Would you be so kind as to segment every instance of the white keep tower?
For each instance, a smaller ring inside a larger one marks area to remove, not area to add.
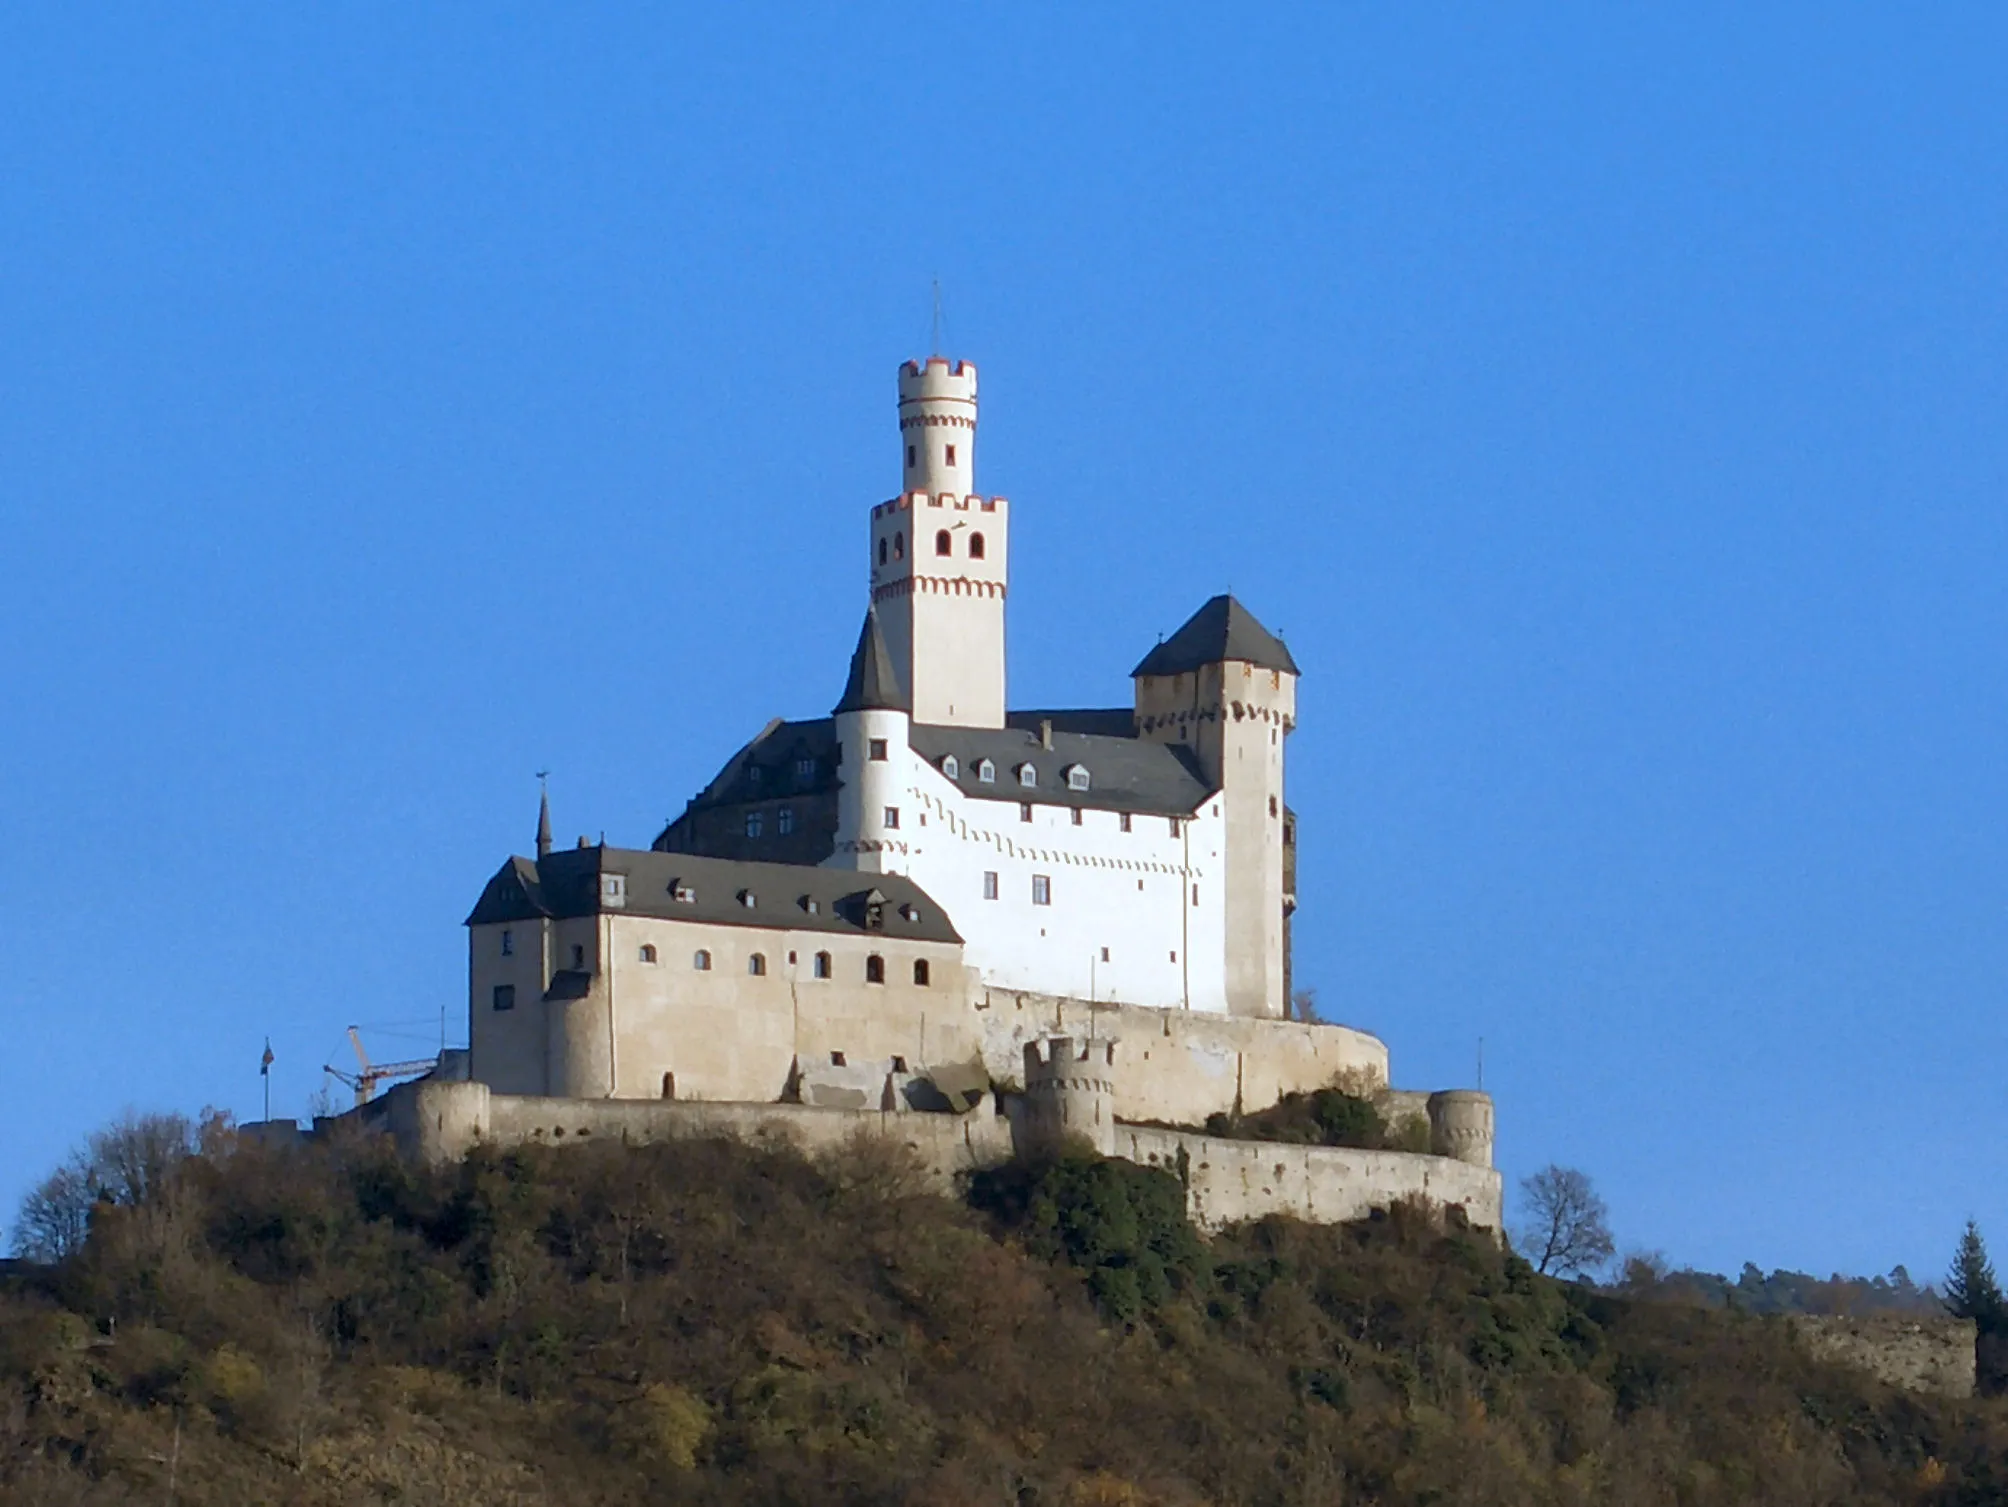
[[[977,417],[977,372],[973,364],[936,356],[902,365],[898,377],[900,439],[903,452],[903,492],[871,510],[870,591],[889,654],[905,688],[914,722],[1000,728],[1005,725],[1004,611],[1008,580],[1008,503],[1002,497],[983,497],[974,492],[974,457]]]

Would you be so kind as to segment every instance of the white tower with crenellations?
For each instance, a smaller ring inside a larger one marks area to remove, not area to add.
[[[1008,502],[975,493],[974,457],[977,417],[977,372],[973,364],[935,356],[900,367],[898,383],[903,489],[899,496],[872,509],[869,562],[871,595],[893,663],[909,698],[912,718],[916,723],[1001,728],[1005,725],[1004,609],[1008,583]]]

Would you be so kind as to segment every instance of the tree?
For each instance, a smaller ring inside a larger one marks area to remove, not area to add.
[[[1969,1218],[1956,1249],[1954,1261],[1946,1280],[1945,1306],[1954,1317],[1972,1319],[1982,1332],[1992,1332],[2003,1327],[2008,1318],[2008,1303],[2004,1298],[1976,1222]]]
[[[23,1199],[14,1231],[14,1249],[18,1255],[29,1260],[50,1263],[62,1261],[82,1248],[89,1232],[90,1213],[97,1198],[88,1163],[80,1154],[64,1162],[33,1188]]]
[[[1594,1192],[1589,1177],[1579,1170],[1551,1164],[1521,1181],[1521,1192],[1526,1215],[1522,1244],[1540,1273],[1561,1276],[1579,1275],[1604,1266],[1616,1251],[1604,1201]]]

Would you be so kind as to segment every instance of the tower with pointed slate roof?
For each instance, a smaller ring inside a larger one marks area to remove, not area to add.
[[[1230,594],[1211,598],[1172,636],[1158,645],[1132,671],[1137,736],[1189,748],[1219,795],[1224,825],[1225,989],[1229,1014],[1280,1019],[1287,1014],[1289,980],[1288,916],[1295,902],[1287,866],[1292,833],[1284,796],[1284,741],[1294,728],[1298,668],[1287,647]]]
[[[843,866],[869,872],[905,873],[909,844],[899,818],[910,752],[910,704],[885,639],[876,606],[867,608],[842,695],[832,711],[842,778],[838,798],[838,845]]]
[[[924,724],[995,728],[1005,727],[1004,607],[1008,584],[1008,501],[975,492],[974,461],[977,415],[977,375],[975,365],[934,356],[902,366],[898,375],[899,423],[903,460],[902,494],[873,508],[868,541],[870,600],[878,610],[886,647],[908,696],[913,720]]]

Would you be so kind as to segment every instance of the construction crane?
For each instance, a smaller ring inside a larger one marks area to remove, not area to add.
[[[347,1033],[359,1065],[354,1074],[325,1064],[324,1070],[353,1089],[357,1107],[366,1104],[374,1097],[379,1083],[385,1080],[420,1076],[434,1071],[438,1066],[438,1058],[386,1063],[372,1063],[363,1047],[357,1026],[350,1026]]]

